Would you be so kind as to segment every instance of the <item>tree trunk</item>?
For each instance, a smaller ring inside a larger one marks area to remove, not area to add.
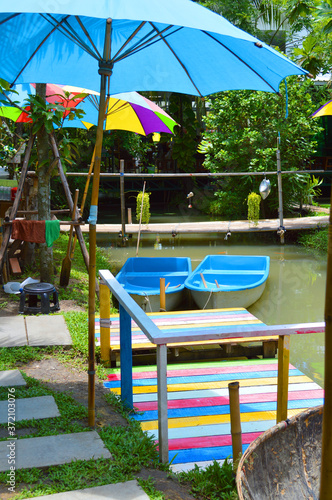
[[[37,173],[38,177],[38,220],[51,220],[50,187],[50,179],[51,175],[50,168],[50,164],[48,134],[44,126],[39,129],[37,133],[38,165]],[[40,279],[42,282],[53,283],[54,279],[53,256],[53,251],[52,247],[47,247],[46,243],[39,245],[40,265]],[[37,94],[45,99],[46,93],[46,84],[36,84],[36,94]]]

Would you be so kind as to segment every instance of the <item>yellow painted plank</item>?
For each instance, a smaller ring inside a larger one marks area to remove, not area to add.
[[[228,423],[230,422],[230,414],[224,415],[214,415],[193,417],[175,418],[168,419],[168,428],[176,428],[193,426],[212,425]],[[241,422],[248,422],[264,420],[276,420],[276,411],[268,411],[264,412],[259,412],[241,413]],[[152,421],[140,422],[141,428],[145,431],[158,429],[158,423],[157,419]],[[288,418],[306,410],[306,408],[301,409],[291,410],[288,411]]]
[[[228,388],[229,380],[225,381],[198,383],[176,384],[168,385],[167,390],[168,392],[172,392],[196,390],[201,390],[206,389],[211,390],[215,389]],[[240,386],[245,387],[265,385],[277,385],[277,377],[270,377],[268,378],[244,379],[240,381]],[[149,386],[133,386],[133,394],[156,393],[157,391],[157,385],[151,385]],[[289,383],[309,383],[313,381],[308,377],[304,375],[302,376],[293,376],[289,378]],[[121,394],[121,388],[110,388],[111,391],[117,394]]]

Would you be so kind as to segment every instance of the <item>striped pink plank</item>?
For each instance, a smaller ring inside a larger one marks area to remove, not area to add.
[[[195,449],[212,447],[225,446],[232,446],[232,439],[231,435],[218,435],[214,436],[205,436],[189,438],[185,438],[169,439],[169,450],[177,450],[195,448]],[[255,440],[263,432],[255,432],[251,433],[246,433],[242,434],[242,444],[248,444]]]
[[[228,396],[221,397],[205,398],[197,398],[181,400],[168,400],[168,409],[192,408],[210,406],[220,406],[229,404],[229,400]],[[277,392],[273,393],[247,394],[240,395],[240,404],[263,402],[277,402]],[[297,391],[289,391],[288,400],[314,399],[323,398],[324,396],[324,389],[315,389],[317,390]],[[135,402],[134,405],[139,411],[149,411],[158,409],[158,401],[152,401],[150,402]]]
[[[260,365],[239,365],[223,367],[200,368],[194,369],[189,369],[167,370],[167,377],[183,377],[214,374],[245,372],[255,372],[262,371],[277,370],[278,366],[277,362],[268,364]],[[157,378],[157,371],[148,371],[144,372],[133,372],[133,379],[142,379]],[[108,380],[113,381],[120,381],[120,372],[115,374],[110,374],[107,376]],[[295,368],[291,365],[289,365],[290,370]]]

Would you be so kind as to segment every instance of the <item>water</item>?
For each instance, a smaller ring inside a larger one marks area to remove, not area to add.
[[[225,241],[224,235],[200,235],[199,240],[189,235],[179,235],[174,238],[168,235],[150,236],[142,234],[138,255],[143,257],[162,256],[168,257],[175,256],[191,257],[193,270],[207,254],[252,255],[270,255],[270,273],[265,290],[260,300],[250,307],[249,311],[265,323],[271,325],[275,324],[304,323],[323,321],[324,313],[327,257],[317,252],[293,245],[268,244],[258,245],[257,241],[263,239],[258,235],[233,235]],[[322,386],[324,375],[324,334],[310,334],[306,335],[291,336],[291,346],[290,353],[291,363]],[[136,255],[137,238],[130,239],[126,248],[119,247],[120,238],[98,235],[98,245],[106,248],[115,267],[114,272],[119,271],[126,259]]]

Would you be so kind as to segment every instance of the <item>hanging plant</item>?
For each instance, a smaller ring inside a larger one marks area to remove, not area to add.
[[[258,222],[260,214],[260,206],[261,196],[255,192],[251,192],[248,196],[247,200],[248,208],[248,220],[253,222],[256,226]]]
[[[150,193],[145,192],[144,195],[143,205],[142,218],[142,223],[144,224],[148,224],[150,219],[151,214],[150,211]],[[136,218],[139,223],[139,219],[140,221],[141,208],[143,192],[142,191],[138,193],[136,201]]]

